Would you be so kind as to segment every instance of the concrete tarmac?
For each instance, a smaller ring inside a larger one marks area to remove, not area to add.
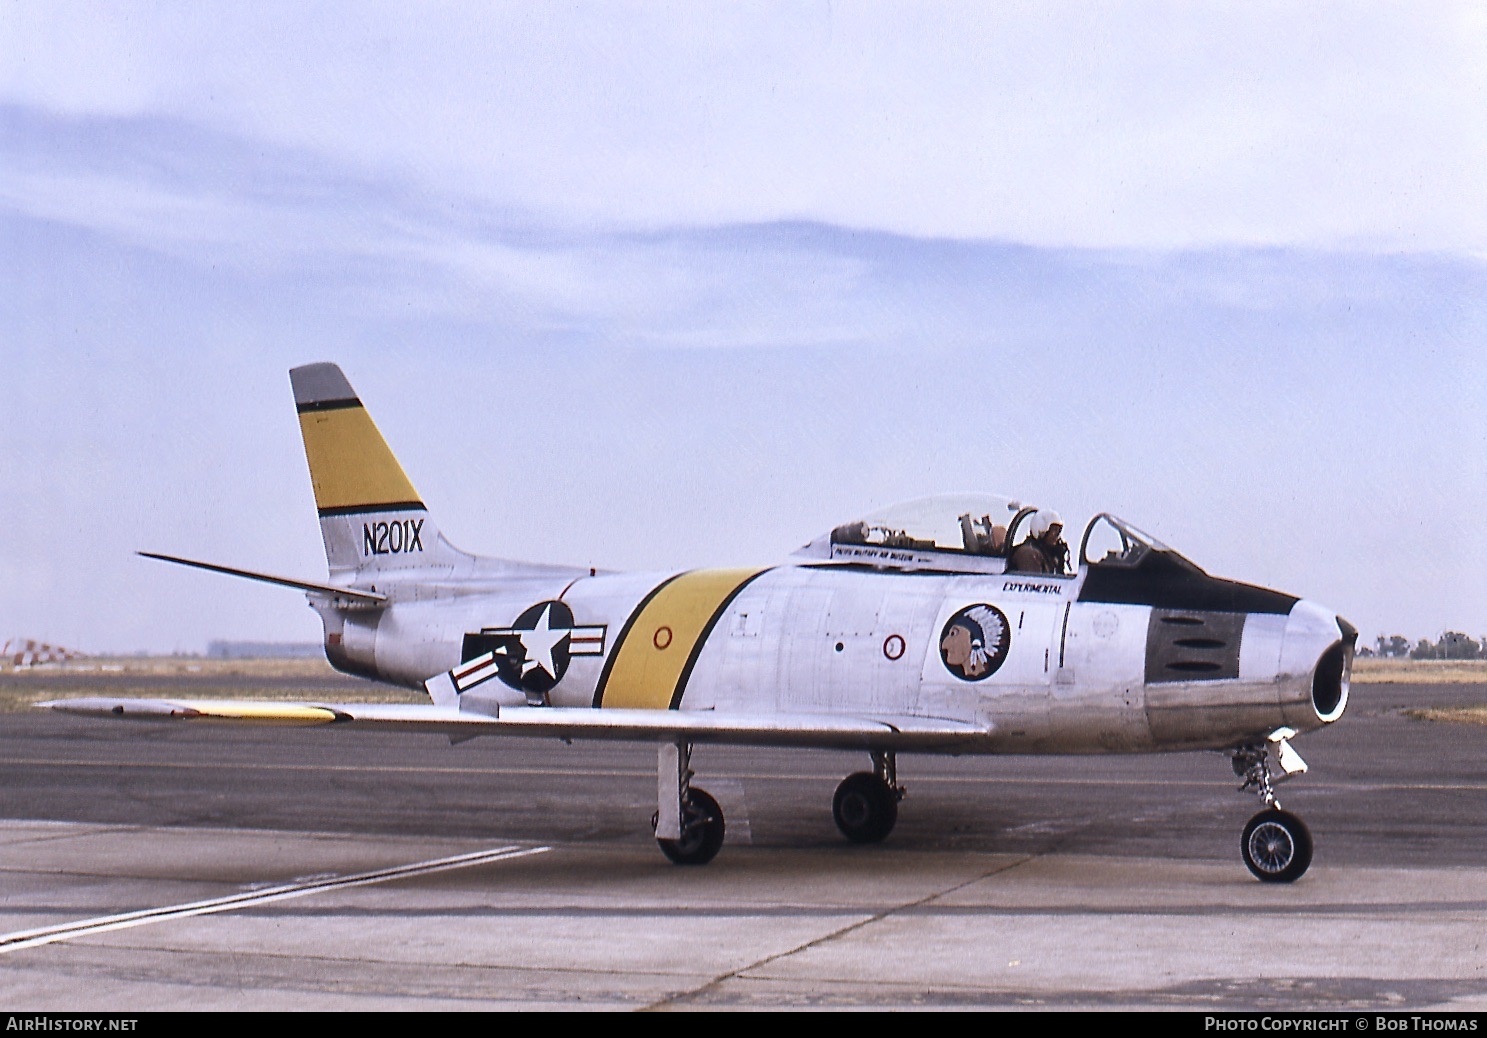
[[[1487,728],[1410,721],[1403,706],[1481,704],[1480,686],[1358,686],[1344,721],[1295,743],[1313,770],[1281,790],[1283,803],[1309,823],[1318,846],[1311,872],[1293,886],[1258,884],[1238,860],[1239,831],[1259,801],[1239,792],[1223,755],[1068,758],[899,758],[908,793],[895,832],[879,847],[849,846],[830,822],[831,791],[866,755],[699,747],[696,783],[716,795],[728,821],[728,843],[711,866],[681,869],[665,862],[647,831],[655,796],[654,750],[648,746],[481,740],[452,747],[441,737],[95,722],[38,712],[0,716],[0,1005],[27,1010],[934,1008],[1394,1011],[1487,1009]]]

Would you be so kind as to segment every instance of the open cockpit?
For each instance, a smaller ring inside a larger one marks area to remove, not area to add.
[[[837,526],[800,548],[793,556],[806,564],[836,564],[905,571],[988,574],[1013,572],[1070,578],[1087,571],[1117,574],[1116,583],[1128,583],[1135,573],[1151,570],[1175,571],[1201,577],[1204,571],[1159,540],[1111,513],[1097,513],[1085,526],[1075,554],[1063,545],[1063,522],[1057,513],[1009,498],[987,494],[960,494],[929,497],[903,502]],[[1048,562],[1040,567],[1020,553],[1029,545],[1042,543]]]

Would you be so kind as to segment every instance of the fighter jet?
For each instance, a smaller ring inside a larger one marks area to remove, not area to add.
[[[657,843],[668,858],[681,865],[705,865],[723,846],[726,822],[716,800],[692,782],[691,749],[703,742],[864,750],[872,766],[843,779],[832,802],[833,819],[848,841],[874,844],[892,833],[903,792],[897,754],[1095,754],[1214,750],[1229,754],[1235,775],[1264,802],[1242,831],[1241,858],[1262,882],[1293,882],[1309,868],[1314,843],[1304,823],[1277,803],[1276,785],[1307,770],[1290,739],[1337,721],[1345,712],[1357,630],[1329,609],[1287,593],[1211,576],[1172,548],[1108,512],[1090,518],[1072,553],[1055,512],[987,494],[923,499],[840,524],[771,567],[616,574],[471,555],[447,542],[340,368],[319,362],[289,372],[329,568],[328,581],[305,581],[156,553],[149,557],[300,589],[323,620],[325,656],[338,670],[428,692],[428,704],[277,703],[213,700],[76,698],[44,704],[69,713],[130,719],[314,725],[443,732],[456,742],[479,736],[642,740],[658,746]]]

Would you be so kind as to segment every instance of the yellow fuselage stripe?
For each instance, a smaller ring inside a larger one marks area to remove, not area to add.
[[[661,586],[639,609],[614,650],[614,656],[596,696],[596,704],[604,707],[665,709],[678,705],[687,680],[705,639],[732,598],[746,583],[765,570],[757,569],[701,570],[684,573]]]
[[[361,506],[371,509],[384,504],[404,504],[419,501],[416,492],[366,410],[359,406],[301,412],[299,416],[303,440],[318,510],[343,509]]]

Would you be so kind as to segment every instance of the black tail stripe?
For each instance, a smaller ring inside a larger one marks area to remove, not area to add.
[[[309,401],[297,404],[296,409],[297,413],[302,414],[309,412],[325,411],[339,409],[358,408],[363,406],[360,400],[355,397],[318,401]]]
[[[410,501],[406,502],[374,503],[318,509],[318,515],[322,518],[339,516],[401,511],[426,511],[425,505],[419,501]]]

